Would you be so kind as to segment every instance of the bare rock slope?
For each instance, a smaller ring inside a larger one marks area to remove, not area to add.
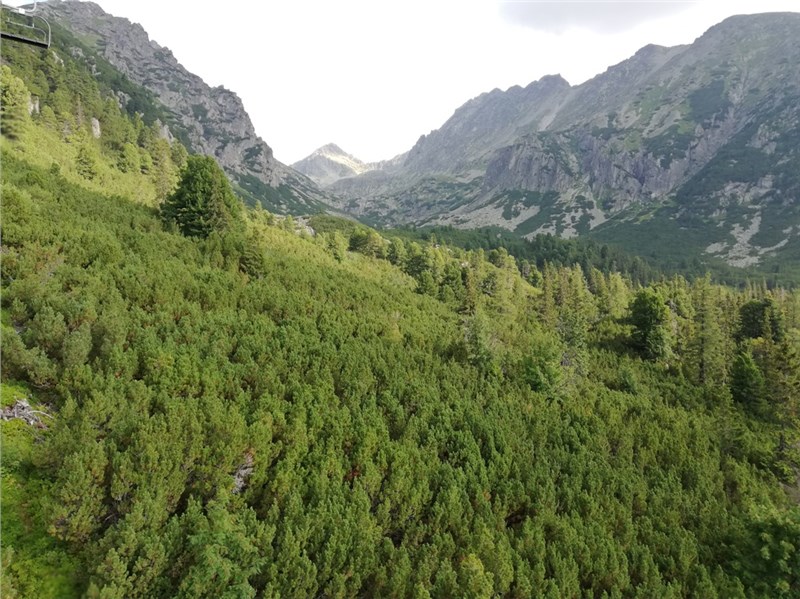
[[[40,6],[48,18],[65,27],[97,50],[114,66],[132,81],[150,90],[174,117],[172,128],[180,128],[192,151],[213,156],[251,200],[277,212],[301,212],[321,207],[327,197],[314,182],[276,160],[269,145],[257,135],[241,100],[235,93],[220,86],[211,88],[201,78],[185,69],[177,60],[169,49],[150,39],[143,27],[126,19],[110,15],[94,2],[48,1]]]

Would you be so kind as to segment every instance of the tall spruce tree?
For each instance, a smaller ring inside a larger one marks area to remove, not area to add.
[[[634,327],[632,335],[632,345],[644,357],[654,360],[668,357],[671,352],[671,335],[668,327],[669,323],[669,310],[663,298],[655,291],[651,289],[643,289],[637,293],[630,306],[630,320]]]
[[[711,286],[709,276],[695,283],[694,296],[695,313],[694,318],[694,334],[689,346],[690,365],[693,371],[695,380],[702,385],[718,385],[727,381],[727,372],[728,358],[726,354],[725,337],[721,327],[722,317],[720,305],[721,301],[720,292]]]
[[[182,234],[191,237],[207,238],[213,231],[222,232],[233,227],[240,217],[242,206],[233,193],[226,176],[213,157],[205,156],[190,156],[177,188],[166,200],[161,208],[162,219],[168,223],[175,223]]]

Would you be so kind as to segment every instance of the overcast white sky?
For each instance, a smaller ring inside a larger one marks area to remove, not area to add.
[[[142,24],[156,42],[171,49],[181,64],[213,86],[222,85],[240,95],[259,135],[272,147],[278,160],[291,164],[331,141],[364,161],[385,159],[410,149],[419,136],[441,126],[461,104],[481,93],[529,83],[547,74],[559,73],[575,86],[627,58],[647,43],[670,45],[689,43],[714,24],[733,14],[779,11],[800,11],[800,0],[643,0],[519,1],[477,0],[250,0],[211,3],[161,0],[96,0],[107,12]]]

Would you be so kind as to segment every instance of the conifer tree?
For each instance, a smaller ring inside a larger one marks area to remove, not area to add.
[[[89,140],[85,139],[80,142],[77,154],[76,161],[76,167],[79,174],[83,177],[90,180],[94,179],[98,175],[97,166],[97,158],[96,153]]]
[[[721,328],[722,316],[720,306],[721,297],[718,291],[711,286],[709,276],[698,281],[695,290],[695,319],[694,336],[690,344],[688,363],[692,365],[697,382],[702,385],[718,385],[726,382],[728,358],[725,349],[725,336]]]
[[[764,377],[748,348],[742,348],[735,358],[731,369],[731,392],[733,399],[743,404],[755,412],[760,412],[763,408],[765,385]]]
[[[4,65],[0,68],[0,129],[5,137],[12,139],[17,139],[26,127],[29,120],[28,109],[29,93],[23,81],[14,75],[8,66]]]
[[[222,232],[231,228],[237,223],[241,212],[241,204],[234,195],[225,174],[212,157],[206,156],[190,156],[177,188],[166,200],[161,208],[162,219],[169,223],[175,223],[182,234],[192,237],[206,238],[214,231]]]
[[[631,340],[633,347],[645,357],[653,360],[667,358],[671,352],[671,337],[669,329],[669,310],[664,300],[658,293],[651,289],[643,289],[637,293],[630,307],[630,320],[634,327]]]
[[[407,256],[406,246],[402,239],[394,238],[390,242],[387,252],[387,257],[391,264],[402,268],[404,266]]]

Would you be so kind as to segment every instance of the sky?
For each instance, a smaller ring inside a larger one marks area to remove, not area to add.
[[[221,85],[239,94],[259,136],[271,146],[277,159],[289,165],[331,141],[365,162],[387,159],[410,149],[420,136],[440,127],[460,105],[482,93],[529,83],[548,74],[560,74],[575,86],[629,57],[648,42],[668,46],[690,43],[710,27],[730,15],[778,11],[800,12],[800,0],[388,0],[251,0],[210,3],[170,0],[95,0],[106,12],[140,23],[156,42],[171,49],[180,63],[212,86]]]

